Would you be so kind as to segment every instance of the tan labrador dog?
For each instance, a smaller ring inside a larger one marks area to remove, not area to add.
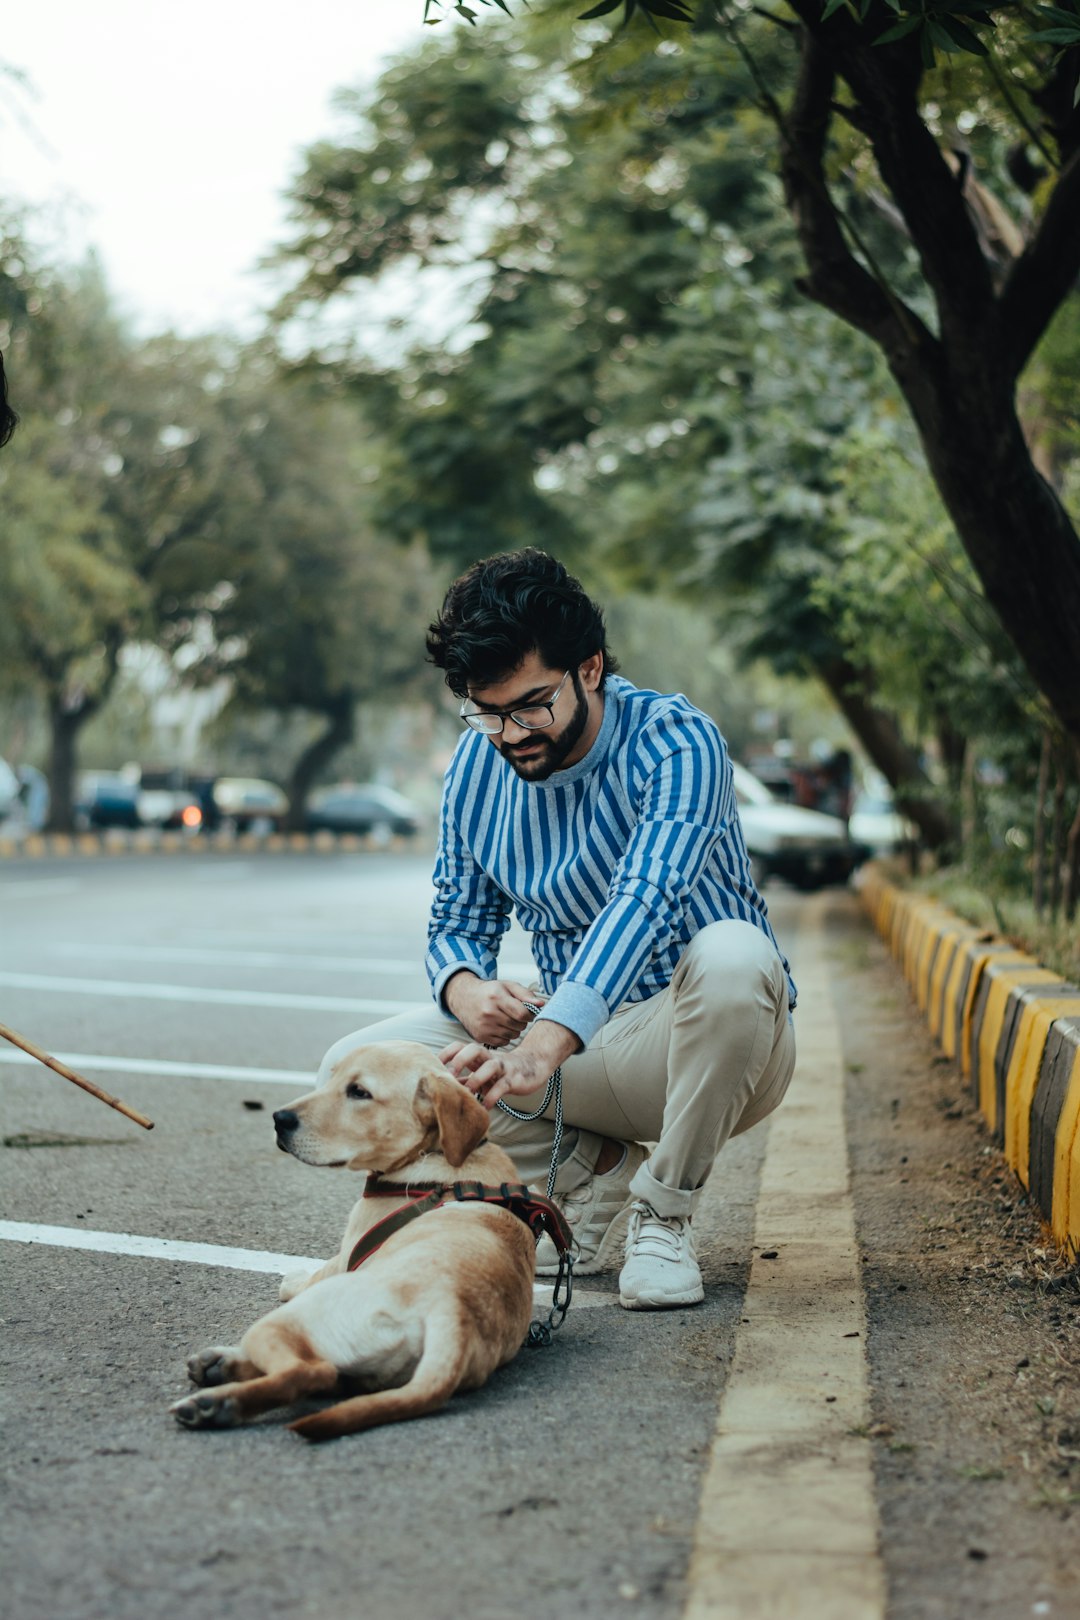
[[[251,1326],[237,1347],[210,1347],[190,1357],[187,1371],[200,1390],[171,1407],[179,1423],[192,1428],[225,1427],[305,1397],[348,1394],[350,1398],[290,1425],[309,1440],[326,1439],[436,1411],[457,1391],[477,1388],[521,1348],[532,1315],[535,1244],[527,1225],[507,1209],[479,1202],[451,1203],[429,1211],[396,1232],[351,1274],[346,1267],[358,1239],[405,1200],[400,1197],[362,1198],[352,1210],[339,1253],[311,1276],[285,1278],[280,1292],[284,1303]],[[336,1065],[324,1086],[274,1114],[279,1146],[307,1164],[376,1172],[404,1183],[476,1180],[491,1184],[517,1180],[512,1161],[486,1139],[489,1113],[424,1047],[406,1041],[359,1047]]]

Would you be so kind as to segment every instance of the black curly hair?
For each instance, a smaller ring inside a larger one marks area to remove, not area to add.
[[[604,654],[604,675],[617,671],[618,663],[607,647],[603,613],[561,563],[541,550],[530,547],[499,554],[475,563],[450,586],[438,617],[431,624],[425,641],[430,661],[444,671],[446,684],[458,697],[466,698],[470,686],[480,688],[496,683],[516,669],[535,650],[549,669],[574,669],[598,651]]]

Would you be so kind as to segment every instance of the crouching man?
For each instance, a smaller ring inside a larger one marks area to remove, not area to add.
[[[429,654],[458,698],[466,728],[446,775],[426,960],[435,1001],[337,1041],[324,1060],[321,1075],[357,1043],[394,1039],[423,1041],[492,1110],[491,1135],[512,1156],[524,1181],[544,1190],[552,1151],[553,1113],[524,1124],[493,1108],[504,1097],[524,1112],[539,1107],[549,1075],[562,1065],[566,1125],[554,1192],[574,1231],[579,1276],[621,1261],[620,1301],[630,1309],[688,1306],[704,1297],[690,1226],[695,1204],[724,1142],[767,1116],[783,1098],[794,1067],[794,986],[751,875],[724,742],[715,724],[683,697],[641,690],[617,674],[600,610],[556,559],[531,548],[478,562],[453,584],[427,638]],[[532,941],[536,986],[497,977],[497,954],[513,910]],[[538,1271],[555,1270],[554,1252],[540,1245]]]

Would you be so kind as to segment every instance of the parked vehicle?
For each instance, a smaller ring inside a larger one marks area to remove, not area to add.
[[[250,831],[280,830],[283,825],[288,807],[287,796],[280,787],[270,781],[252,778],[222,777],[214,781],[212,791],[213,808],[221,823],[240,832]]]
[[[800,889],[810,891],[831,884],[844,883],[865,855],[849,835],[843,819],[780,801],[767,787],[741,765],[733,762],[735,792],[746,843],[753,865],[755,880],[759,885],[772,876],[781,877]]]
[[[202,807],[194,780],[182,769],[152,770],[141,771],[137,799],[139,818],[142,825],[169,829],[182,828],[192,831],[199,830],[203,821]]]
[[[913,824],[900,814],[888,792],[870,789],[862,792],[856,797],[849,823],[852,839],[873,855],[898,853],[910,848],[917,840],[917,830]]]
[[[0,823],[17,809],[19,803],[20,783],[15,773],[5,760],[0,757]]]
[[[375,832],[386,835],[413,836],[421,829],[422,818],[418,808],[405,796],[390,788],[375,783],[357,784],[342,783],[316,790],[311,794],[307,811],[306,824],[309,831],[327,830],[332,832],[366,834]]]
[[[81,772],[77,778],[74,808],[74,822],[77,829],[83,831],[92,829],[114,827],[138,828],[141,824],[138,806],[139,785],[127,776],[111,772]]]

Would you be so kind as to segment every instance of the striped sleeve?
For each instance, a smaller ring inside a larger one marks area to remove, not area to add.
[[[652,957],[666,948],[715,848],[736,814],[731,767],[720,733],[704,716],[676,712],[663,715],[643,730],[638,741],[633,782],[637,820],[625,851],[614,872],[604,906],[586,932],[560,984],[540,1015],[563,1024],[587,1044],[638,982]]]
[[[450,977],[465,967],[484,980],[497,977],[497,956],[502,937],[510,925],[510,899],[476,862],[459,825],[452,764],[444,786],[437,857],[433,878],[434,893],[428,927],[428,946],[425,965],[435,1000],[443,1006],[443,990]],[[475,797],[468,802],[478,805],[481,801]]]

